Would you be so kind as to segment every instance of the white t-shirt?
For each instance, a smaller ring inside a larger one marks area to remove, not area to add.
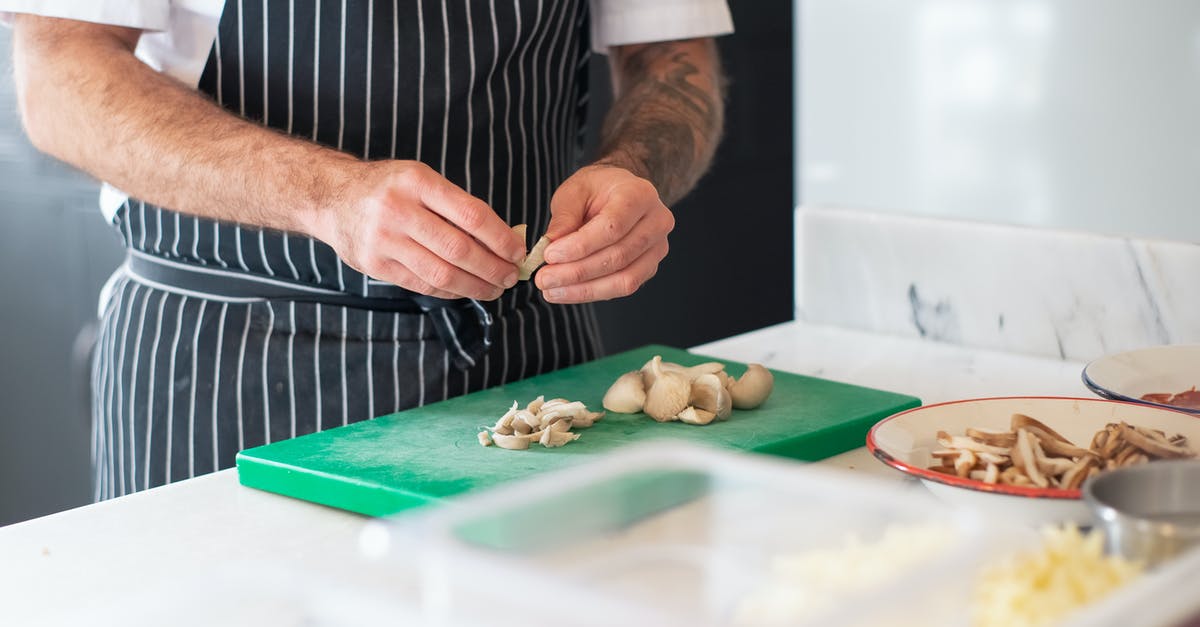
[[[146,31],[139,40],[135,53],[146,64],[189,85],[198,84],[216,35],[225,0],[0,0],[0,16],[7,17],[14,13],[27,13],[136,28]],[[591,7],[592,47],[596,52],[605,53],[610,46],[722,35],[733,31],[727,0],[589,0]],[[101,193],[100,204],[106,218],[111,220],[128,195],[105,183]]]

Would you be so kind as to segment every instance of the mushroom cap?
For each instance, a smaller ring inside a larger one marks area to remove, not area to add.
[[[644,406],[646,398],[646,389],[643,382],[643,377],[641,371],[632,371],[622,375],[612,384],[603,397],[602,405],[606,410],[618,413],[628,414],[641,412]]]
[[[672,420],[687,407],[691,389],[689,381],[682,375],[672,372],[659,372],[656,377],[654,385],[648,390],[644,409],[645,413],[657,421],[664,422]]]
[[[723,420],[730,416],[732,408],[732,397],[722,384],[720,378],[715,374],[702,374],[692,381],[689,404],[697,409],[713,413]]]
[[[749,364],[747,370],[730,388],[733,407],[739,409],[753,409],[765,401],[772,391],[774,378],[772,373],[760,364]]]
[[[716,413],[690,406],[681,411],[677,416],[679,420],[688,424],[699,425],[705,425],[711,423],[716,417]]]

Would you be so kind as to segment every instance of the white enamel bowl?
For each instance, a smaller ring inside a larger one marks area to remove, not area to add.
[[[974,509],[999,520],[1018,521],[1034,525],[1069,521],[1090,525],[1091,518],[1078,490],[996,485],[927,470],[933,463],[932,452],[941,448],[936,441],[937,431],[942,430],[954,435],[962,435],[968,427],[989,430],[1009,430],[1012,413],[1022,413],[1041,421],[1079,446],[1088,447],[1095,433],[1109,423],[1123,421],[1172,434],[1184,434],[1193,448],[1200,447],[1200,417],[1188,413],[1141,404],[1097,399],[1046,397],[1008,397],[963,400],[921,407],[896,414],[877,423],[867,435],[867,447],[877,459],[890,466],[919,479],[938,497],[953,504]]]
[[[1179,393],[1196,386],[1200,389],[1200,345],[1169,345],[1142,349],[1106,356],[1088,364],[1082,372],[1083,383],[1099,396],[1110,399],[1128,401],[1198,413],[1200,409],[1188,409],[1140,400],[1142,396],[1149,393]]]

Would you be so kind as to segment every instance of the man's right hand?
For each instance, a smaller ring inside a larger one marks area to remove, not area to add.
[[[468,194],[429,167],[417,161],[380,161],[347,163],[347,180],[328,205],[318,209],[306,221],[308,234],[329,244],[345,262],[372,278],[392,283],[408,290],[441,298],[470,298],[493,301],[517,282],[517,265],[526,253],[525,244],[485,202]]]

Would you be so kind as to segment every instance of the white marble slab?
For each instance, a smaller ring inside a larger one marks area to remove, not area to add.
[[[842,209],[801,208],[796,217],[797,318],[816,323],[1055,358],[1087,361],[1106,354],[1152,345],[1200,342],[1200,244],[1124,238],[1073,232],[879,214]]]

